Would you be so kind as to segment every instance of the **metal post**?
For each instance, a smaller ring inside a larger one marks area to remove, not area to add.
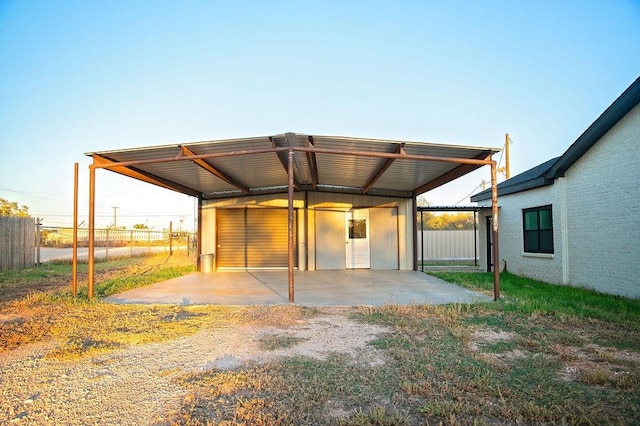
[[[475,210],[473,211],[474,223],[474,266],[478,266],[477,242],[477,211]]]
[[[88,251],[88,285],[87,294],[89,299],[94,298],[94,291],[95,271],[94,267],[95,255],[94,251],[95,245],[95,167],[90,164],[89,169],[90,178],[89,181],[89,215],[88,222],[89,220]]]
[[[495,160],[491,164],[491,171],[492,215],[492,230],[493,242],[494,286],[494,299],[496,302],[499,298],[500,290],[499,254],[498,241],[498,201],[497,178],[497,166]]]
[[[41,263],[41,227],[43,218],[36,218],[36,264],[38,267]]]
[[[173,247],[172,242],[173,244],[172,232],[173,234],[172,227],[172,221],[170,221],[169,228],[169,253],[171,257],[173,254]]]
[[[424,272],[424,220],[423,215],[424,211],[420,209],[420,217],[421,225],[420,229],[421,251],[421,271]]]
[[[108,260],[109,258],[109,228],[106,228],[105,235],[105,260]]]
[[[288,293],[289,303],[294,303],[294,237],[293,214],[294,171],[294,153],[291,148],[288,152]]]
[[[417,244],[417,196],[414,195],[412,199],[412,213],[413,221],[412,219],[413,249],[413,271],[418,271],[418,266],[417,255],[418,251]]]
[[[78,163],[74,163],[74,201],[73,224],[74,227],[73,232],[73,242],[72,265],[72,281],[71,285],[73,298],[76,299],[77,293],[77,256],[78,228]]]
[[[200,260],[202,252],[202,214],[203,200],[201,195],[198,198],[197,216],[196,239],[196,254],[197,270],[201,272],[202,270],[201,260]],[[213,256],[217,256],[215,252]],[[214,270],[216,264],[214,263]],[[215,257],[214,258],[214,262],[216,261]]]

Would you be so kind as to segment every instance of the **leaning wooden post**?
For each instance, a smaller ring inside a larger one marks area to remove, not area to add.
[[[294,236],[293,211],[294,213],[293,204],[294,180],[294,153],[291,148],[288,152],[288,295],[289,303],[294,303]]]
[[[491,161],[491,178],[492,222],[493,250],[494,280],[494,300],[497,301],[500,295],[500,276],[498,233],[498,201],[497,178],[497,165],[495,161]]]

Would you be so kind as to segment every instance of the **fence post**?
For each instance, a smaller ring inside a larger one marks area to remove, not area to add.
[[[172,221],[170,221],[169,228],[169,255],[172,256],[173,254],[173,247],[172,242],[173,244],[172,233]]]
[[[130,233],[129,246],[130,244],[130,257],[133,257],[133,230],[131,230]]]
[[[38,267],[41,263],[41,231],[41,227],[43,218],[36,218],[36,264]]]
[[[109,228],[106,229],[105,240],[105,260],[108,260],[109,256]]]

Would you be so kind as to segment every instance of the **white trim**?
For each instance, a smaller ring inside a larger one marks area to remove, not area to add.
[[[549,259],[553,259],[555,258],[555,254],[551,253],[535,253],[523,252],[522,255],[523,257],[542,258]]]

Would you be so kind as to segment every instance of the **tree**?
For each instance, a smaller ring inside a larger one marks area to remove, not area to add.
[[[438,214],[431,212],[422,212],[424,228],[421,228],[420,219],[420,215],[418,215],[418,229],[431,230],[451,230],[474,229],[474,218],[473,214],[468,212],[452,213],[442,213]]]
[[[3,198],[0,198],[0,216],[30,217],[27,206],[23,205],[19,206],[17,202],[11,202]]]
[[[149,229],[147,228],[149,227],[144,224],[134,224],[133,228],[136,229]]]

